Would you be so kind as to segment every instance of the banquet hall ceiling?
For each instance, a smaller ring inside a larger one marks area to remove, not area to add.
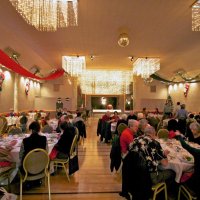
[[[59,29],[55,32],[39,32],[33,27],[27,24],[10,3],[9,0],[0,0],[0,47],[3,51],[6,47],[10,47],[20,53],[19,63],[29,69],[34,65],[39,65],[43,74],[56,68],[61,68],[61,57],[64,55],[86,55],[86,60],[87,68],[94,69],[117,69],[128,70],[132,69],[133,62],[130,61],[129,56],[134,56],[134,60],[138,57],[160,57],[161,61],[161,68],[159,72],[162,76],[169,78],[173,76],[175,72],[181,69],[193,75],[199,73],[200,65],[200,32],[192,32],[191,25],[191,6],[195,0],[108,0],[79,0],[78,17],[78,27],[71,27]],[[130,43],[127,47],[120,47],[117,42],[120,34],[124,32],[129,35]],[[90,55],[95,55],[94,60],[90,60]]]

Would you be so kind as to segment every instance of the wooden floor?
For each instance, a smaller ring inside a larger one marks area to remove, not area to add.
[[[100,143],[96,133],[97,126],[97,122],[98,118],[88,118],[87,127],[87,140],[86,138],[84,144],[79,145],[79,164],[80,170],[74,175],[70,177],[70,182],[67,181],[67,178],[63,170],[59,171],[59,173],[51,177],[51,188],[52,200],[64,200],[68,199],[73,200],[88,200],[92,199],[97,200],[120,200],[124,199],[117,194],[121,189],[121,176],[115,172],[111,173],[110,170],[110,160],[109,155],[111,146],[104,143]],[[24,191],[23,196],[23,200],[33,200],[37,199],[44,200],[48,199],[47,190],[44,186],[40,186],[42,187],[35,188],[28,191]],[[13,192],[19,192],[19,187],[15,185],[16,191]]]

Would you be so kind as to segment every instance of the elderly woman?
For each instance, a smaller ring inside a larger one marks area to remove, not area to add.
[[[143,119],[139,120],[139,125],[138,130],[135,136],[137,137],[143,135],[144,133],[145,128],[148,126],[148,121],[146,119]]]
[[[190,124],[189,127],[192,133],[194,138],[193,141],[194,142],[199,144],[200,146],[200,124],[198,122],[194,122]]]

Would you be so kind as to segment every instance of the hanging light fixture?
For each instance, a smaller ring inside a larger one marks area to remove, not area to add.
[[[9,0],[11,3],[24,19],[27,23],[35,27],[37,30],[42,31],[55,31],[58,29],[56,28],[61,28],[71,26],[77,26],[78,24],[78,16],[77,12],[78,8],[78,0]]]
[[[109,94],[113,94],[117,95],[124,94],[128,94],[131,92],[129,87],[131,83],[132,81],[133,83],[133,76],[131,72],[132,71],[120,71],[100,70],[85,70],[83,74],[79,77],[80,86],[83,94],[104,94],[102,95]]]
[[[62,67],[65,71],[66,72],[69,74],[73,77],[77,77],[82,74],[83,70],[85,70],[86,67],[85,56],[63,56],[62,59]]]
[[[198,0],[192,7],[192,31],[200,31],[200,0]]]
[[[142,78],[147,79],[153,74],[160,69],[160,59],[158,58],[138,58],[133,64],[133,73],[137,75],[137,76],[141,76]]]

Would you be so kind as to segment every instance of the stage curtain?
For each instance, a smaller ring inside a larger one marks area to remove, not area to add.
[[[27,70],[19,64],[17,63],[1,50],[0,51],[0,64],[1,64],[7,68],[10,69],[15,72],[23,76],[39,80],[52,80],[58,78],[64,74],[64,70],[63,69],[59,69],[52,73],[46,77],[40,77],[33,74]]]

